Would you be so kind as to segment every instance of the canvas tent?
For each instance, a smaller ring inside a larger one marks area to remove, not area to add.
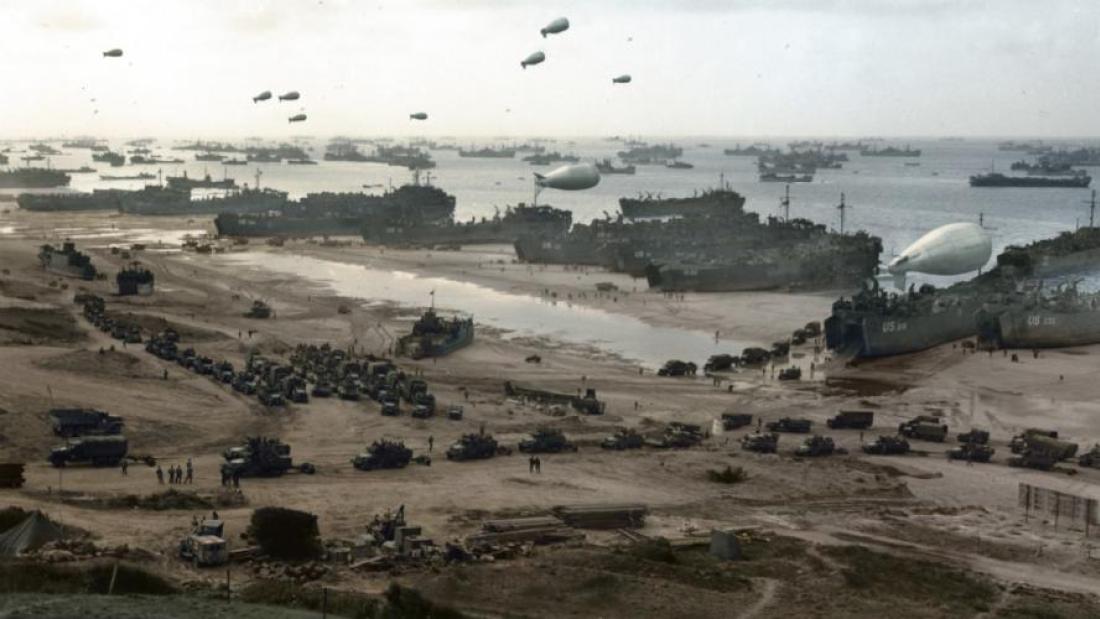
[[[48,542],[61,539],[65,536],[62,528],[39,511],[35,511],[19,524],[0,534],[0,557],[10,558],[39,548]]]

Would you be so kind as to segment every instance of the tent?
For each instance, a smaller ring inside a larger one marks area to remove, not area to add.
[[[38,549],[48,542],[66,537],[61,527],[53,522],[40,511],[35,511],[19,524],[0,534],[0,557],[7,558],[15,557],[20,554]]]

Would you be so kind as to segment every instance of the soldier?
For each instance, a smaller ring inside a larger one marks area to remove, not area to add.
[[[159,464],[156,469],[156,474],[159,484],[163,486],[164,480],[164,472]]]
[[[165,368],[163,371],[163,380],[167,380],[168,376],[168,370]]]
[[[221,485],[224,487],[228,486],[229,482],[229,476],[228,471],[224,468],[222,468],[221,473]]]
[[[541,474],[541,458],[540,458],[536,456],[534,459],[535,471],[536,473]]]
[[[240,480],[241,474],[239,470],[234,470],[232,477],[234,488],[240,488]]]
[[[186,463],[186,479],[185,483],[189,484],[193,484],[193,466],[192,462],[189,457]]]
[[[122,475],[128,475],[128,462],[126,459],[122,459],[121,463],[120,463]]]
[[[428,438],[429,453],[433,450],[434,440],[434,438],[431,434]]]
[[[534,471],[535,464],[535,460],[534,456],[529,456],[529,473],[533,473]]]

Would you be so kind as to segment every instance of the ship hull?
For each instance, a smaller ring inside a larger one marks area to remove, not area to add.
[[[865,358],[892,356],[917,352],[954,341],[977,336],[978,325],[974,309],[965,305],[927,316],[895,317],[834,315],[825,321],[826,344],[831,349]]]
[[[628,218],[648,218],[678,216],[701,215],[711,216],[724,214],[731,211],[739,211],[743,206],[746,199],[738,194],[736,197],[725,198],[720,200],[704,198],[693,198],[658,200],[642,200],[626,198],[620,198],[620,208],[624,216]]]
[[[1100,343],[1100,310],[1087,310],[1076,312],[1058,312],[1046,310],[1011,310],[1001,314],[998,320],[1000,345],[1005,348],[1045,348],[1079,346]]]

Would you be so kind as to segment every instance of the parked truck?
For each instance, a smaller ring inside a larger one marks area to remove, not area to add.
[[[898,433],[903,436],[909,438],[937,442],[944,442],[948,434],[948,428],[939,418],[930,416],[923,415],[915,418],[909,421],[899,424]]]
[[[78,436],[95,435],[116,435],[121,433],[123,428],[123,419],[95,409],[77,408],[57,408],[49,410],[49,416],[53,425],[53,430],[55,434],[66,438]]]
[[[785,417],[777,421],[765,424],[766,429],[773,432],[809,433],[812,428],[812,421],[808,419]]]
[[[873,426],[874,414],[872,411],[840,411],[837,415],[831,418],[826,421],[828,427],[832,429],[855,429],[864,430]]]
[[[88,462],[95,466],[116,466],[128,453],[128,443],[126,437],[119,435],[110,436],[92,436],[70,439],[65,446],[54,448],[48,458],[52,465],[56,467],[63,467],[68,464]]]
[[[181,540],[179,552],[181,558],[191,562],[196,567],[218,566],[227,564],[229,560],[228,543],[224,536],[224,523],[219,520],[204,519],[197,524],[191,533]]]

